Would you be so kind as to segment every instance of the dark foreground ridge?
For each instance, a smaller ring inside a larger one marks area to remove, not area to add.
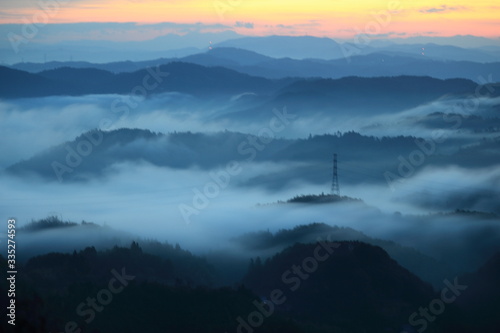
[[[214,287],[212,282],[215,276],[210,266],[176,246],[158,245],[154,248],[147,241],[148,254],[137,241],[127,247],[119,246],[99,251],[92,247],[70,253],[52,253],[32,257],[20,269],[16,286],[18,311],[16,321],[17,332],[90,332],[98,333],[131,332],[295,332],[299,333],[336,332],[413,332],[425,325],[418,309],[428,307],[443,294],[401,266],[379,247],[356,241],[320,241],[307,244],[295,243],[262,262],[260,258],[252,259],[244,278],[233,286]],[[480,319],[481,332],[497,332],[500,288],[496,282],[500,277],[498,253],[475,273],[446,282],[448,296],[458,301],[446,303],[446,311],[433,322],[425,322],[430,332],[475,332]],[[5,305],[8,286],[6,279],[0,283],[0,301]],[[55,221],[46,221],[37,231],[53,229]],[[63,225],[63,230],[79,227]],[[0,264],[6,264],[5,259],[0,256]],[[476,302],[484,305],[475,309]],[[3,332],[7,324],[3,321]]]

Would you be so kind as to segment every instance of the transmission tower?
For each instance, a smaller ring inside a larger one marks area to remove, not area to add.
[[[340,196],[339,184],[338,180],[337,165],[337,155],[336,152],[333,156],[333,173],[331,190],[331,194],[334,195]]]

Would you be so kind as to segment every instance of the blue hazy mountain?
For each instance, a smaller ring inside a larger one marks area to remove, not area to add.
[[[423,44],[395,44],[370,51],[370,53],[379,52],[386,52],[399,53],[403,55],[423,56],[432,59],[460,61],[470,61],[482,63],[493,62],[498,62],[500,58],[500,50],[498,47],[486,48],[465,48],[448,45],[441,45],[433,43],[427,43]]]
[[[276,58],[281,58],[288,57],[298,59],[310,58],[331,59],[342,58],[344,55],[342,50],[340,44],[329,38],[321,38],[309,36],[300,36],[296,37],[288,36],[268,36],[264,37],[246,37],[229,40],[216,44],[217,47],[231,47],[245,49],[268,56]]]
[[[217,46],[226,47],[233,47],[240,48],[252,51],[265,55],[277,58],[289,57],[295,59],[301,59],[312,58],[328,60],[337,59],[385,51],[414,56],[420,56],[422,52],[431,58],[446,60],[464,60],[476,62],[493,62],[500,60],[500,51],[496,48],[464,48],[456,46],[445,45],[441,45],[433,43],[396,44],[392,43],[381,43],[376,39],[369,39],[366,41],[360,36],[358,43],[354,40],[341,43],[336,42],[329,38],[321,38],[309,36],[299,36],[295,37],[287,36],[267,36],[265,37],[245,37],[229,40],[216,44]],[[494,45],[494,40],[490,43]]]
[[[17,162],[5,170],[10,173],[20,175],[36,175],[47,180],[58,181],[53,166],[54,161],[65,164],[68,158],[74,159],[78,143],[83,140],[101,141],[73,172],[64,174],[67,181],[84,181],[107,176],[110,167],[118,163],[144,161],[158,166],[179,169],[195,167],[207,170],[223,166],[232,160],[243,161],[251,155],[252,151],[250,146],[241,148],[240,144],[248,139],[249,134],[225,131],[211,134],[184,132],[165,134],[137,129],[121,129],[110,131],[95,130],[85,133],[71,141],[66,142],[39,153],[26,160]],[[379,138],[352,132],[312,136],[307,139],[274,139],[255,158],[255,162],[273,162],[280,163],[301,162],[308,166],[292,166],[279,177],[272,172],[258,176],[240,184],[240,186],[263,186],[271,188],[278,188],[297,178],[320,184],[328,177],[325,172],[329,170],[330,158],[332,148],[342,155],[344,168],[355,170],[377,157],[377,162],[364,171],[364,175],[351,178],[347,177],[343,180],[348,183],[367,182],[386,182],[382,175],[387,170],[394,171],[399,156],[415,149],[415,137],[405,136]],[[444,166],[459,163],[475,169],[495,164],[495,156],[484,160],[480,159],[489,151],[498,147],[498,141],[485,141],[477,145],[445,156],[439,155],[428,157],[427,164]],[[306,168],[315,172],[303,172]]]
[[[44,50],[58,53],[58,61],[80,51],[79,60],[119,59],[124,61],[97,64],[87,61],[24,63],[0,68],[0,131],[5,139],[0,147],[1,212],[18,215],[19,273],[16,283],[17,327],[24,332],[154,332],[327,333],[388,332],[471,333],[498,333],[500,305],[500,162],[500,82],[500,52],[496,42],[464,36],[455,38],[454,46],[433,44],[433,39],[409,39],[407,43],[373,39],[368,45],[326,38],[277,36],[244,38],[232,32],[205,34],[195,32],[182,36],[172,34],[141,42],[73,41],[54,44]],[[43,43],[32,43],[13,58],[43,59]],[[9,279],[0,282],[0,303],[8,302]],[[329,195],[330,184],[339,185],[342,192]],[[470,42],[471,48],[458,47],[461,38]],[[49,211],[54,217],[33,221]],[[430,309],[437,319],[424,320]],[[7,265],[6,255],[0,255],[0,265]],[[7,331],[7,321],[1,322],[0,331]],[[253,23],[237,22],[249,30]]]
[[[111,93],[128,94],[135,87],[142,84],[145,77],[157,78],[159,85],[150,93],[177,92],[202,96],[239,94],[249,92],[268,95],[279,93],[281,99],[301,100],[307,103],[318,103],[325,99],[341,106],[347,99],[355,103],[361,100],[350,98],[361,95],[370,98],[374,98],[389,105],[394,104],[412,105],[429,101],[445,94],[458,94],[473,93],[476,86],[474,82],[462,79],[448,80],[444,81],[430,78],[405,76],[399,77],[353,78],[344,78],[337,80],[314,79],[304,80],[290,78],[277,80],[253,76],[222,67],[201,66],[196,64],[179,62],[172,62],[153,69],[149,68],[132,72],[114,74],[101,69],[64,67],[33,74],[1,66],[0,86],[4,87],[0,92],[0,97],[11,98],[62,95],[107,94]],[[241,61],[248,63],[255,62],[262,58],[255,54],[244,54],[248,57]],[[208,59],[205,56],[204,63],[210,62],[214,64],[227,60],[215,57]],[[400,94],[397,99],[392,98],[394,92]],[[201,56],[197,56],[200,63]]]
[[[265,116],[271,108],[283,105],[293,106],[293,110],[300,115],[310,115],[319,114],[324,116],[359,115],[372,115],[384,113],[390,113],[408,109],[433,101],[446,96],[466,96],[473,93],[477,85],[473,81],[462,79],[455,79],[441,80],[428,77],[420,77],[401,76],[397,77],[377,77],[373,78],[347,77],[339,79],[299,79],[277,91],[271,98],[260,106],[252,107],[224,116],[234,119],[253,119]]]
[[[174,62],[152,69],[144,69],[129,73],[120,73],[116,74],[91,68],[71,68],[67,67],[55,69],[34,74],[12,69],[5,67],[0,67],[0,86],[4,87],[0,92],[0,97],[7,98],[34,97],[40,96],[63,95],[110,94],[110,93],[129,94],[135,87],[143,85],[146,77],[152,80],[150,84],[159,83],[151,93],[159,93],[172,91],[203,96],[212,96],[244,93],[249,92],[263,93],[273,91],[286,85],[291,80],[272,80],[252,76],[221,67],[205,67],[188,63]]]
[[[131,72],[146,68],[180,61],[210,67],[218,66],[228,68],[246,74],[273,79],[289,77],[310,77],[339,78],[347,76],[357,76],[368,77],[405,75],[426,76],[443,79],[456,78],[465,78],[478,81],[480,76],[487,77],[491,75],[495,77],[500,77],[500,62],[490,62],[486,63],[437,59],[432,57],[395,51],[379,51],[364,55],[354,55],[348,58],[342,58],[333,60],[277,58],[268,57],[255,52],[242,49],[226,47],[216,47],[211,50],[180,58],[163,58],[147,61],[133,62],[129,61],[100,64],[94,64],[85,62],[20,63],[10,66],[13,68],[34,73],[63,67],[82,68],[96,68],[116,73],[123,72]]]

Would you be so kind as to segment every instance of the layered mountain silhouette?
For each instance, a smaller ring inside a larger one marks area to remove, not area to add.
[[[351,132],[341,134],[317,136],[306,139],[274,139],[257,155],[248,141],[249,135],[243,133],[227,131],[211,134],[184,132],[167,134],[155,133],[148,130],[130,129],[121,129],[110,131],[95,130],[85,133],[71,141],[54,147],[40,153],[27,160],[16,163],[6,169],[10,174],[25,175],[36,175],[49,180],[57,181],[57,169],[64,174],[64,179],[68,181],[82,181],[97,177],[106,176],[107,169],[115,164],[126,162],[147,162],[158,166],[183,169],[195,166],[208,169],[224,166],[232,160],[243,162],[251,158],[256,162],[272,161],[277,162],[295,162],[310,163],[312,168],[324,169],[322,173],[311,173],[309,180],[322,182],[329,178],[328,174],[332,147],[338,147],[338,151],[343,157],[343,165],[355,165],[365,159],[368,154],[377,154],[380,171],[393,164],[398,155],[414,148],[414,138],[410,137],[382,138],[370,137]],[[265,183],[269,186],[279,186],[279,183],[269,182],[264,179],[250,179],[248,185]],[[290,167],[289,172],[305,175],[300,171],[305,167],[299,165]],[[91,151],[84,151],[82,156],[81,142],[90,143],[86,147],[92,147]],[[262,177],[272,178],[271,174]],[[277,181],[285,180],[281,176]],[[249,136],[259,140],[257,136]],[[362,156],[361,151],[367,152]],[[148,149],[141,149],[147,145]],[[295,178],[290,175],[289,179]]]
[[[123,55],[112,55],[89,46],[106,46],[106,41],[90,41],[51,45],[47,50],[94,50],[103,59],[124,59],[132,54],[149,61],[22,63],[0,67],[0,93],[7,136],[0,175],[9,194],[1,207],[21,210],[15,236],[18,243],[16,293],[16,332],[125,333],[129,332],[346,333],[380,332],[391,333],[500,333],[500,275],[498,162],[500,158],[500,74],[500,47],[462,48],[421,42],[412,44],[399,44],[374,38],[364,46],[355,40],[342,43],[329,38],[276,36],[243,38],[216,42],[241,35],[228,33],[167,35],[149,41],[109,44],[109,53],[123,50]],[[333,154],[337,154],[341,195],[319,193],[330,186]],[[6,309],[11,281],[0,280],[0,305]],[[186,47],[197,38],[201,46],[209,36],[217,38],[206,52]],[[62,221],[62,215],[101,219],[102,223]],[[57,215],[26,224],[26,219],[46,209]],[[25,52],[33,59],[41,46],[31,42]],[[243,174],[228,172],[230,164],[240,166]],[[161,52],[174,43],[180,52]],[[7,257],[0,254],[0,266],[7,267]],[[123,232],[107,226],[106,222],[125,228]],[[11,328],[3,319],[0,332]],[[103,120],[111,120],[113,127],[106,128]]]
[[[227,331],[236,327],[236,319],[239,315],[253,310],[252,302],[255,297],[248,289],[216,288],[206,286],[198,286],[189,281],[198,279],[201,268],[198,263],[185,260],[184,264],[192,266],[191,276],[186,279],[176,278],[176,265],[172,264],[173,255],[168,259],[144,253],[139,243],[133,243],[128,247],[118,247],[105,251],[97,251],[92,247],[69,254],[53,253],[33,258],[23,266],[24,274],[18,276],[17,285],[17,303],[16,332],[55,332],[64,331],[68,324],[88,332],[130,332],[144,330],[150,332],[191,332],[195,330],[199,332]],[[292,332],[301,332],[296,325],[278,314],[262,327],[262,332],[272,332],[279,328]],[[0,286],[1,295],[0,300],[3,306],[7,299],[7,285],[3,280]],[[6,331],[8,324],[3,320],[0,327]],[[0,263],[7,265],[5,259],[0,257]],[[88,303],[92,296],[96,304]],[[107,300],[100,297],[107,292]],[[196,317],[196,323],[191,322]]]
[[[296,243],[310,244],[315,243],[320,239],[331,242],[344,240],[355,241],[361,241],[372,245],[381,247],[383,249],[402,266],[408,269],[425,281],[430,282],[434,285],[440,285],[445,277],[453,274],[453,270],[446,266],[443,262],[439,262],[435,259],[423,254],[412,248],[402,246],[394,242],[377,239],[370,237],[363,233],[348,227],[342,227],[332,226],[322,223],[313,223],[313,224],[298,226],[292,229],[281,230],[274,234],[267,232],[258,232],[246,234],[239,237],[233,240],[246,251],[259,251],[263,254],[280,251]]]
[[[499,287],[493,282],[499,275],[499,252],[475,273],[444,280],[442,289],[436,292],[428,285],[397,264],[380,248],[360,242],[331,242],[323,241],[311,244],[295,244],[263,262],[258,258],[252,262],[243,282],[269,303],[269,295],[284,290],[285,302],[275,305],[278,311],[291,314],[313,331],[318,331],[359,332],[370,330],[382,332],[415,332],[426,329],[432,332],[474,332],[479,328],[485,332],[498,332]],[[444,290],[453,297],[453,302],[443,303],[445,308],[439,313],[432,309],[433,304],[443,299]],[[431,312],[442,316],[425,317],[421,312],[426,308],[428,313],[430,306]]]
[[[190,63],[208,67],[223,67],[253,76],[275,79],[290,77],[296,77],[309,78],[313,77],[328,78],[339,78],[347,76],[375,77],[382,76],[428,76],[441,79],[466,78],[481,83],[481,77],[487,79],[491,76],[495,78],[500,76],[500,65],[499,61],[485,62],[475,62],[464,56],[462,60],[449,60],[424,57],[419,54],[412,54],[379,50],[368,54],[353,54],[347,58],[343,57],[336,59],[294,59],[284,56],[278,58],[267,56],[243,48],[225,47],[218,46],[208,51],[180,58],[161,58],[148,61],[140,61],[136,62],[128,61],[101,64],[97,63],[79,62],[17,63],[10,68],[36,73],[65,67],[76,68],[96,68],[114,73],[131,72],[147,68],[178,62]]]
[[[242,182],[240,186],[254,186],[263,185],[269,188],[280,188],[295,178],[321,184],[330,177],[330,159],[333,147],[342,157],[343,182],[349,183],[364,182],[368,183],[385,182],[384,172],[389,171],[397,175],[399,166],[398,157],[406,155],[417,147],[415,137],[407,136],[379,138],[352,132],[312,136],[306,139],[287,139],[277,138],[268,143],[262,151],[257,152],[249,143],[249,137],[259,141],[259,136],[227,131],[210,134],[185,132],[165,134],[136,129],[122,129],[110,131],[92,130],[72,140],[41,152],[26,160],[15,163],[7,168],[6,173],[22,176],[31,175],[54,181],[86,181],[96,177],[106,177],[114,164],[127,162],[136,163],[146,162],[157,166],[180,169],[196,166],[206,170],[225,166],[230,161],[244,162],[250,159],[256,162],[286,162],[291,164],[286,171],[272,172],[256,176]],[[469,167],[478,168],[496,164],[495,155],[491,155],[489,151],[498,147],[499,141],[483,140],[481,143],[450,155],[429,155],[425,163],[443,166],[462,161]],[[82,142],[92,149],[82,151]],[[377,157],[377,164],[366,162]],[[486,154],[490,157],[484,160],[479,159]]]
[[[140,89],[140,93],[144,96],[166,92],[178,92],[201,96],[233,95],[246,92],[267,93],[285,86],[290,80],[273,81],[266,79],[239,73],[222,67],[205,67],[193,64],[176,62],[154,68],[144,69],[129,73],[114,74],[101,70],[89,68],[60,68],[33,74],[0,66],[1,79],[0,86],[4,87],[0,93],[0,97],[7,98],[16,98],[58,95],[114,94],[137,94],[134,89]]]
[[[108,71],[92,68],[73,68],[67,67],[49,70],[34,74],[5,67],[0,67],[2,74],[0,78],[0,98],[19,98],[66,95],[77,96],[91,94],[121,94],[147,98],[158,94],[175,92],[194,96],[199,99],[191,103],[198,107],[203,107],[202,103],[220,98],[218,105],[225,111],[213,114],[214,119],[237,121],[246,120],[259,121],[269,118],[269,112],[275,108],[288,107],[298,116],[335,118],[341,116],[386,114],[400,112],[433,102],[446,101],[463,98],[473,98],[477,95],[478,87],[477,83],[464,79],[452,79],[442,80],[424,76],[346,77],[338,79],[302,78],[271,79],[244,74],[224,67],[207,67],[190,63],[175,62],[164,65],[131,72],[114,74]],[[475,131],[489,131],[477,126],[482,124],[481,114],[465,121],[465,126]],[[490,83],[481,89],[482,94],[487,89],[488,97],[499,96],[500,90],[498,84]],[[443,126],[435,122],[444,111],[420,120],[422,126]],[[498,117],[494,104],[492,104],[488,113],[489,118]],[[495,130],[498,121],[494,119],[489,125],[490,129]],[[252,56],[242,62],[250,63],[257,60]]]
[[[425,326],[431,332],[475,332],[479,327],[482,332],[495,333],[497,328],[500,290],[498,286],[500,252],[494,255],[474,273],[448,276],[436,289],[410,272],[390,255],[380,247],[353,239],[363,238],[369,242],[376,242],[396,255],[418,258],[417,252],[384,241],[371,239],[350,228],[331,227],[323,224],[312,224],[272,234],[248,234],[233,240],[252,253],[255,249],[272,248],[272,254],[264,261],[260,257],[250,260],[245,276],[233,286],[220,287],[217,280],[224,280],[225,270],[216,271],[206,260],[176,246],[149,240],[130,241],[128,246],[113,245],[118,239],[110,240],[106,247],[98,251],[95,247],[77,248],[33,256],[19,264],[23,273],[17,276],[16,286],[18,311],[16,321],[19,332],[60,331],[69,321],[86,332],[130,332],[141,329],[150,332],[189,332],[194,327],[201,332],[231,331],[248,332],[257,328],[263,332],[360,332],[368,330],[380,332],[415,332]],[[43,237],[45,232],[81,233],[83,228],[103,228],[88,222],[77,224],[50,217],[27,225],[19,231]],[[436,313],[434,304],[442,298],[446,287],[445,297],[454,297],[433,320],[423,322],[421,309],[427,308]],[[5,280],[0,283],[0,301],[5,305],[8,287]],[[93,298],[97,303],[94,309],[89,301]],[[6,264],[5,258],[0,256],[0,264]],[[105,311],[105,317],[99,310],[101,305]],[[193,317],[197,318],[197,324],[190,322]],[[420,254],[422,260],[431,261]]]
[[[371,115],[383,113],[392,113],[412,108],[422,104],[428,103],[444,96],[458,96],[465,97],[472,93],[477,85],[471,81],[462,79],[439,80],[428,77],[418,77],[401,76],[397,77],[382,77],[374,78],[346,77],[339,79],[311,79],[299,80],[279,90],[271,102],[257,108],[251,108],[232,115],[236,117],[247,117],[267,112],[271,106],[282,105],[290,105],[301,114],[319,114],[323,116],[355,115]]]
[[[500,51],[498,47],[484,48],[465,48],[447,45],[441,45],[434,43],[404,43],[398,44],[388,41],[367,40],[360,36],[359,38],[339,43],[329,38],[324,38],[308,36],[267,36],[263,37],[247,37],[231,39],[217,44],[218,47],[234,47],[248,50],[276,58],[288,57],[296,59],[312,58],[328,60],[335,59],[340,59],[344,61],[348,58],[353,56],[384,52],[423,58],[424,56],[432,59],[455,60],[461,61],[466,60],[478,62],[491,62],[498,61]]]

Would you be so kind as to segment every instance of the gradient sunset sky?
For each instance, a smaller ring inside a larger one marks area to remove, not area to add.
[[[61,23],[106,22],[133,22],[138,27],[165,22],[181,24],[190,24],[199,23],[205,27],[205,32],[214,31],[229,26],[237,33],[247,35],[303,35],[322,36],[334,38],[351,38],[358,34],[378,34],[390,37],[470,35],[494,38],[500,37],[500,4],[497,0],[493,1],[478,0],[474,1],[430,1],[426,0],[408,1],[364,0],[210,0],[132,0],[125,1],[108,0],[3,0],[0,12],[0,24],[23,24],[27,22],[37,21],[53,24]],[[176,32],[175,28],[163,28],[156,31],[149,30],[137,35],[121,36],[120,39],[141,39],[153,38],[160,34]],[[42,9],[39,3],[58,3],[57,8],[49,11]],[[96,32],[86,38],[95,39],[103,39],[102,33]],[[112,33],[108,31],[108,38],[119,38]]]

